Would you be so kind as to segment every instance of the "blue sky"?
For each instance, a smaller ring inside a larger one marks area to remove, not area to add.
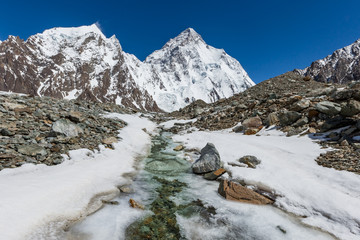
[[[252,79],[257,83],[295,68],[303,68],[309,65],[312,61],[322,58],[336,50],[352,43],[360,37],[360,1],[351,0],[335,1],[312,0],[294,1],[284,0],[262,1],[255,0],[241,1],[211,1],[194,0],[170,1],[157,0],[147,1],[142,0],[98,1],[34,1],[5,1],[1,4],[0,25],[0,40],[5,40],[8,35],[15,35],[25,39],[32,35],[53,27],[66,27],[86,25],[98,22],[107,38],[115,34],[120,41],[124,50],[135,55],[142,60],[153,51],[159,49],[171,38],[177,36],[180,32],[189,27],[194,28],[204,39],[208,44],[218,48],[223,48],[230,55],[239,60]]]

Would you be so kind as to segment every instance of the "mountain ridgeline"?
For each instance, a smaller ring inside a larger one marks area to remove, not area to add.
[[[149,111],[173,111],[183,107],[196,100],[201,99],[208,103],[229,97],[255,85],[238,61],[230,56],[222,49],[217,49],[206,44],[202,37],[191,28],[187,29],[175,38],[170,40],[160,49],[149,55],[143,63],[133,55],[124,52],[118,39],[114,36],[107,38],[95,24],[91,25],[73,28],[55,28],[46,30],[42,33],[31,36],[25,41],[13,36],[0,43],[0,91],[9,91],[40,96],[49,96],[61,99],[74,99],[114,103],[124,106]]]

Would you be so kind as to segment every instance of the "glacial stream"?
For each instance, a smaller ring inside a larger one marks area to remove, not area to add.
[[[224,200],[217,192],[219,183],[215,181],[208,181],[198,175],[194,175],[191,171],[191,164],[183,151],[176,152],[172,149],[179,144],[172,142],[170,133],[163,132],[153,138],[151,152],[142,162],[140,171],[129,187],[135,191],[122,194],[101,209],[70,228],[67,232],[67,239],[72,240],[113,240],[124,239],[128,240],[147,239],[197,239],[201,240],[232,239],[333,239],[330,235],[302,224],[299,219],[284,212],[272,206],[260,206]],[[129,200],[134,199],[138,204],[143,205],[144,210],[130,207]]]

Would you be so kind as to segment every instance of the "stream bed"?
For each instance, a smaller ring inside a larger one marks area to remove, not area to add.
[[[260,206],[224,200],[217,192],[219,183],[215,181],[207,181],[200,176],[192,173],[191,164],[183,151],[176,151],[172,150],[179,144],[173,142],[170,133],[163,132],[153,137],[151,151],[148,157],[141,162],[141,169],[130,185],[134,192],[122,193],[109,204],[105,204],[103,208],[72,226],[67,232],[66,237],[70,240],[90,240],[149,239],[197,239],[202,240],[235,239],[335,239],[328,234],[304,225],[299,219],[272,206]],[[129,200],[133,199],[143,206],[144,210],[130,207]]]

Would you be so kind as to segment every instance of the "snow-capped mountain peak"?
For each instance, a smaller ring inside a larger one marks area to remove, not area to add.
[[[152,75],[152,78],[147,80],[141,79],[137,82],[142,82],[144,87],[153,96],[159,107],[167,111],[177,110],[198,99],[202,99],[206,102],[213,102],[225,97],[229,97],[236,93],[243,91],[254,84],[238,61],[230,56],[222,49],[218,49],[208,45],[194,29],[188,28],[182,32],[176,37],[168,41],[161,49],[154,52],[146,58],[144,68],[147,73],[142,76]]]
[[[221,98],[226,98],[246,89],[254,84],[238,61],[227,54],[223,49],[219,49],[209,46],[195,30],[191,28],[186,29],[174,38],[169,40],[161,49],[154,52],[142,62],[133,55],[125,53],[115,35],[109,38],[104,35],[96,24],[86,26],[65,28],[61,27],[50,29],[30,37],[25,41],[15,37],[11,37],[0,45],[0,80],[4,79],[4,84],[0,85],[0,90],[27,93],[42,96],[51,96],[59,98],[92,100],[115,103],[147,110],[159,110],[158,106],[165,111],[177,110],[198,99],[208,102],[213,102]]]

